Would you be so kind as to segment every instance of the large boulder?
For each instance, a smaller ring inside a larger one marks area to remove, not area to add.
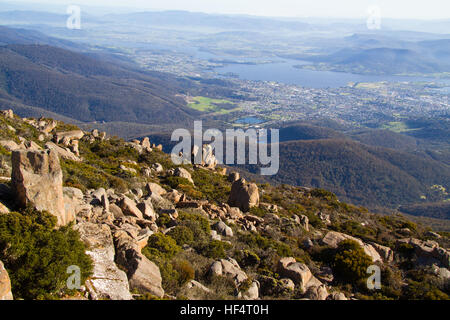
[[[66,225],[75,219],[75,216],[65,210],[63,190],[62,184],[63,180],[63,174],[60,165],[59,159],[56,152],[49,150],[43,151],[14,151],[12,154],[12,187],[16,198],[19,205],[24,207],[32,203],[37,209],[41,211],[45,210],[57,217],[57,222],[58,226]]]
[[[68,148],[63,148],[52,142],[48,142],[45,144],[45,148],[48,149],[55,151],[58,155],[60,157],[64,159],[69,160],[80,162],[82,160],[77,156]]]
[[[405,243],[409,244],[414,248],[414,252],[417,258],[416,263],[420,265],[429,265],[436,264],[441,266],[445,268],[450,268],[450,250],[440,247],[436,241],[429,240],[425,241],[413,238],[407,238],[398,240],[398,244]]]
[[[13,300],[13,296],[11,290],[11,285],[9,276],[1,260],[0,262],[0,301],[3,300]]]
[[[280,276],[288,278],[292,280],[295,284],[300,286],[303,290],[306,286],[313,276],[309,268],[305,264],[297,262],[294,258],[290,257],[285,257],[287,258],[283,258],[279,261],[278,268],[278,272]]]
[[[162,279],[160,271],[157,265],[144,256],[140,251],[140,248],[137,242],[133,239],[124,231],[117,231],[114,236],[117,254],[116,255],[116,262],[127,271],[130,287],[132,290],[136,290],[140,292],[146,292],[159,297],[164,297],[164,291],[162,287]]]
[[[245,179],[239,179],[232,184],[231,192],[228,200],[228,204],[232,207],[236,207],[240,208],[244,212],[248,212],[251,208],[259,205],[259,194],[258,187],[253,183],[247,183]]]
[[[126,273],[118,268],[114,262],[115,252],[113,241],[110,228],[104,224],[97,224],[87,222],[75,225],[74,229],[80,233],[81,240],[85,243],[88,248],[86,252],[93,260],[93,274],[86,282],[86,287],[92,299],[97,300],[105,299],[120,300],[131,300],[132,296],[129,289],[129,285]]]
[[[337,248],[339,243],[345,240],[352,240],[357,242],[363,249],[366,254],[371,258],[373,262],[379,261],[381,262],[383,261],[380,255],[376,249],[372,245],[364,243],[363,241],[359,239],[343,233],[333,231],[329,231],[322,240],[322,243],[331,247]]]

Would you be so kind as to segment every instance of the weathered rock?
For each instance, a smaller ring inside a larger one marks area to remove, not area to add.
[[[144,218],[149,220],[153,222],[155,222],[158,217],[158,216],[153,207],[152,203],[150,199],[149,199],[137,204],[137,208],[142,212]]]
[[[1,201],[0,204],[0,214],[8,214],[10,211]]]
[[[241,269],[239,265],[235,260],[231,258],[222,259],[213,263],[211,266],[209,271],[211,275],[224,276],[230,278],[234,280],[237,285],[248,279],[248,277],[245,272]]]
[[[406,243],[412,245],[414,249],[415,254],[417,257],[417,264],[422,265],[428,265],[437,264],[442,266],[446,268],[450,268],[450,251],[446,249],[440,247],[436,241],[429,240],[425,241],[413,238],[399,239],[397,243]]]
[[[300,225],[307,231],[309,231],[309,220],[307,216],[303,215],[302,215],[298,218],[300,218]]]
[[[21,149],[25,148],[24,147],[23,145],[19,145],[15,142],[11,140],[0,140],[0,145],[5,148],[5,149],[9,151],[13,151]]]
[[[233,230],[223,222],[221,220],[214,225],[214,229],[219,233],[224,236],[231,237],[233,237]]]
[[[5,118],[14,119],[14,114],[12,109],[8,109],[6,110],[2,110],[0,111],[1,113]]]
[[[319,219],[327,225],[330,225],[331,223],[330,216],[329,214],[325,214],[321,212],[319,212],[318,215]]]
[[[94,265],[92,277],[86,281],[86,287],[92,299],[97,300],[103,299],[122,300],[131,300],[132,296],[129,290],[129,286],[127,277],[125,273],[117,267],[114,261],[115,252],[110,228],[106,225],[101,225],[87,222],[78,224],[73,228],[80,233],[80,238],[88,247],[87,254],[92,258]]]
[[[109,209],[109,210],[113,215],[114,218],[117,219],[123,218],[125,216],[122,211],[122,209],[115,204],[110,204]]]
[[[301,288],[305,288],[306,284],[309,282],[312,277],[312,274],[308,267],[305,264],[297,262],[294,258],[290,257],[285,257],[287,258],[283,258],[279,261],[278,268],[278,273],[282,276],[291,279],[295,284],[300,286]]]
[[[430,237],[437,239],[440,239],[441,237],[438,233],[431,231],[429,231],[425,233],[425,236]]]
[[[60,165],[59,159],[55,151],[14,151],[12,154],[12,187],[19,205],[24,207],[31,203],[39,210],[45,210],[57,217],[58,221],[58,226],[66,225],[76,218],[73,216],[67,215],[65,209],[62,183],[63,175]]]
[[[68,187],[63,187],[64,206],[66,217],[69,217],[71,219],[75,219],[78,213],[84,209],[85,209],[85,205],[83,199],[83,194],[81,190],[76,188]]]
[[[335,300],[348,300],[346,296],[341,292],[332,292],[328,297],[328,299]]]
[[[329,231],[322,240],[323,243],[330,246],[334,248],[337,248],[338,244],[342,241],[347,240],[351,240],[355,241],[363,248],[365,253],[370,256],[373,262],[378,261],[382,261],[382,259],[380,255],[374,247],[370,245],[365,243],[359,239],[345,234],[333,231]]]
[[[280,280],[281,286],[282,284],[283,289],[290,291],[294,291],[295,289],[295,284],[291,279],[287,278],[284,278]]]
[[[325,285],[322,285],[318,286],[312,286],[308,288],[306,292],[304,297],[311,300],[326,300],[328,296],[329,295]]]
[[[233,207],[233,206],[238,207],[244,212],[248,212],[251,208],[259,205],[259,196],[258,187],[253,183],[247,183],[244,178],[239,180],[235,181],[232,185],[230,196],[228,200],[228,204]]]
[[[259,297],[260,283],[257,281],[253,281],[250,286],[248,290],[240,294],[244,300],[255,300],[259,299]]]
[[[233,183],[234,182],[240,179],[240,174],[237,172],[231,172],[228,176],[228,181]]]
[[[57,123],[55,120],[50,120],[52,121],[46,122],[44,121],[43,123],[39,125],[39,130],[45,134],[46,135],[48,135],[52,130],[56,128],[58,124]]]
[[[244,216],[242,211],[237,207],[229,207],[225,209],[227,209],[227,213],[230,218],[235,220],[242,219]]]
[[[174,205],[168,200],[158,195],[153,193],[149,198],[156,212],[158,213],[162,210],[171,210],[175,209]]]
[[[127,270],[130,287],[132,289],[141,292],[147,292],[159,297],[164,297],[164,291],[162,287],[162,279],[158,266],[140,253],[139,245],[132,238],[122,231],[120,231],[115,233],[115,242],[117,254],[116,255],[116,262]]]
[[[25,141],[24,144],[23,144],[26,150],[35,151],[39,151],[43,149],[37,144],[33,141]]]
[[[82,160],[78,157],[67,148],[63,148],[59,146],[52,142],[48,142],[45,144],[45,148],[55,151],[58,155],[60,157],[64,159],[75,161],[77,161],[78,162]]]
[[[394,252],[391,248],[375,243],[370,243],[379,254],[382,258],[384,262],[388,262],[389,263],[393,261],[394,259]]]
[[[11,284],[9,276],[1,260],[0,262],[0,301],[5,300],[13,300],[13,296],[11,290]]]
[[[174,189],[167,193],[166,193],[164,197],[171,202],[175,204],[179,203],[180,201],[184,201],[186,197],[181,193]]]
[[[125,196],[124,195],[118,203],[118,205],[122,211],[124,215],[134,216],[135,217],[139,219],[143,219],[143,215],[141,211],[142,210],[139,210],[134,201]]]
[[[273,213],[277,213],[278,211],[278,206],[274,204],[268,203],[260,203],[260,207],[269,212]]]
[[[190,173],[186,169],[179,167],[178,167],[174,170],[174,174],[172,175],[179,177],[187,179],[187,180],[193,184],[194,184],[194,182]]]
[[[194,280],[191,280],[185,284],[184,288],[186,291],[186,297],[190,300],[196,300],[201,299],[210,294],[214,292],[199,282]]]
[[[162,164],[156,163],[152,165],[152,169],[157,173],[160,173],[164,171],[163,166],[161,165]]]
[[[216,230],[211,230],[211,239],[214,240],[221,241],[222,239],[220,235],[219,236]]]
[[[151,151],[151,146],[150,141],[148,137],[145,137],[141,142],[141,144],[144,148],[148,150],[149,148]]]
[[[150,195],[154,193],[161,196],[161,195],[165,195],[167,192],[166,190],[159,185],[155,183],[149,183],[146,185],[146,189]]]
[[[74,140],[78,140],[84,137],[84,135],[83,131],[79,130],[72,130],[74,131],[60,132],[56,133],[55,135],[55,139],[56,143],[62,143],[64,139],[65,140],[70,144],[71,141]]]

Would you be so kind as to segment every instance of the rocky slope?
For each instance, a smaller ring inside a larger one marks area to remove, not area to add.
[[[159,146],[150,143],[149,139],[127,142],[97,131],[84,132],[73,126],[48,119],[21,119],[6,109],[0,117],[0,229],[0,299],[33,298],[44,298],[89,299],[281,299],[345,300],[350,299],[448,299],[450,272],[449,234],[435,232],[410,222],[400,215],[384,216],[372,214],[365,209],[340,202],[335,195],[325,190],[251,183],[233,172],[229,174],[210,157],[201,165],[175,166]],[[42,248],[42,230],[48,230],[48,237],[70,238],[69,244],[82,249],[82,256],[61,253],[56,245]],[[33,242],[33,250],[46,250],[45,263],[41,253],[40,270],[32,263],[18,264],[17,257],[25,257],[23,238]],[[81,286],[75,289],[66,287],[67,274],[54,271],[58,267],[80,266],[83,275]],[[52,271],[59,282],[42,281],[44,288],[28,288],[26,274]],[[370,290],[366,284],[367,270],[373,264],[381,269],[381,289]]]

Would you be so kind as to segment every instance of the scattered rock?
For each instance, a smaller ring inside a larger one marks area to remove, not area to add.
[[[235,260],[231,258],[222,259],[213,263],[210,268],[210,275],[223,276],[230,278],[234,280],[237,285],[243,282],[248,279],[248,277],[245,272],[241,269],[239,265]]]
[[[219,233],[224,236],[231,237],[233,237],[233,230],[223,222],[221,220],[214,225],[214,229]]]
[[[121,266],[127,270],[130,287],[132,290],[136,290],[140,292],[147,292],[158,297],[164,297],[164,291],[162,287],[162,280],[160,271],[157,265],[140,253],[139,245],[129,236],[123,231],[116,232],[114,239],[117,253],[116,256],[116,262]]]
[[[10,211],[1,201],[0,203],[0,214],[6,214],[10,213]]]
[[[164,188],[159,185],[155,183],[148,183],[146,186],[146,190],[148,191],[150,195],[154,193],[161,196],[161,195],[165,195],[167,192]]]
[[[191,182],[193,185],[194,183],[194,182],[191,175],[186,169],[179,167],[177,167],[174,171],[173,175],[179,177],[184,178]]]
[[[233,183],[234,182],[240,179],[240,174],[237,172],[233,172],[228,175],[228,181]]]
[[[125,196],[123,196],[118,203],[118,205],[122,211],[124,215],[134,216],[135,217],[139,219],[143,219],[143,215],[141,211],[142,210],[139,210],[134,201]]]
[[[329,295],[325,285],[322,285],[318,286],[312,286],[307,289],[305,294],[304,297],[311,300],[326,300],[328,296]]]
[[[253,281],[250,286],[248,290],[242,293],[240,293],[241,297],[245,300],[255,300],[259,299],[259,297],[260,283],[257,281]]]
[[[301,288],[305,288],[307,283],[309,282],[312,277],[312,274],[308,267],[305,264],[297,262],[294,258],[290,257],[282,258],[279,262],[278,267],[278,271],[281,276],[291,279],[295,284],[300,286]]]
[[[92,299],[97,300],[105,299],[120,300],[131,300],[132,298],[129,288],[128,280],[125,272],[119,269],[114,262],[114,258],[115,252],[110,229],[107,225],[101,225],[87,222],[78,224],[73,228],[79,231],[82,240],[88,247],[87,254],[92,258],[94,265],[93,274],[86,282],[86,287]]]
[[[78,157],[67,148],[63,148],[59,146],[52,142],[48,142],[45,144],[45,148],[48,149],[55,151],[58,155],[60,157],[64,159],[69,160],[80,162],[82,160]]]

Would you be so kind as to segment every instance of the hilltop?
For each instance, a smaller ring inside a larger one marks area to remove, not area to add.
[[[205,159],[202,165],[174,165],[167,154],[161,151],[163,146],[151,143],[148,138],[129,142],[96,130],[86,132],[73,125],[46,118],[36,119],[18,117],[9,110],[0,114],[0,146],[1,168],[0,261],[0,298],[109,299],[310,299],[318,300],[377,299],[449,299],[450,257],[448,232],[437,233],[400,215],[383,216],[371,213],[367,209],[342,202],[332,193],[326,190],[285,185],[256,184],[217,166],[214,157]],[[83,287],[68,290],[65,286],[67,266],[80,266]],[[371,264],[380,267],[382,285],[380,290],[370,290],[366,285],[367,269]],[[44,267],[39,263],[43,258],[47,262]]]

